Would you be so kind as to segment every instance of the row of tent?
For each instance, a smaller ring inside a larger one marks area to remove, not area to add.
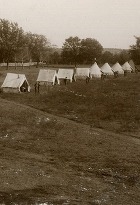
[[[58,72],[55,70],[44,69],[40,69],[37,79],[37,82],[40,82],[40,84],[54,85],[56,83],[60,85],[62,81],[66,79],[70,81],[71,82],[81,78],[83,79],[88,77],[93,78],[101,78],[102,73],[103,74],[110,75],[114,75],[114,72],[118,72],[118,74],[124,74],[125,71],[130,72],[135,72],[134,69],[135,69],[134,65],[135,64],[131,65],[127,62],[122,65],[121,67],[119,63],[114,64],[111,68],[108,63],[105,63],[100,69],[96,62],[90,67],[92,68],[85,68],[65,69],[59,69]],[[21,92],[30,92],[30,86],[27,80],[25,75],[23,74],[7,73],[7,75],[1,87],[3,92],[16,92],[14,93]]]
[[[108,63],[105,63],[100,69],[96,62],[91,66],[90,71],[91,76],[95,77],[99,77],[100,78],[102,73],[106,74],[107,75],[114,75],[114,72],[118,72],[118,74],[124,74],[125,70],[127,72],[135,72],[135,65],[133,61],[131,59],[129,63],[127,62],[126,62],[121,66],[118,62],[111,67]]]
[[[53,84],[53,86],[56,82],[57,79],[57,83],[60,84],[62,79],[68,79],[71,83],[74,79],[74,81],[79,78],[88,78],[86,77],[95,78],[101,78],[102,73],[103,74],[110,75],[114,75],[114,72],[116,72],[119,74],[124,74],[125,71],[130,72],[135,72],[135,66],[133,63],[133,67],[127,62],[126,62],[121,66],[118,62],[111,67],[110,67],[108,63],[105,63],[100,69],[96,62],[90,67],[92,68],[75,68],[75,70],[73,69],[59,69],[58,72],[54,70],[42,69],[40,71],[37,80],[37,82],[43,82],[41,83],[49,82]]]

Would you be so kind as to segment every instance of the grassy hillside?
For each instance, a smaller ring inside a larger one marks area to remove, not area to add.
[[[104,81],[92,79],[88,85],[82,79],[72,84],[50,87],[40,86],[40,94],[34,94],[34,84],[38,76],[39,69],[19,69],[15,70],[9,69],[9,72],[25,73],[32,88],[31,93],[11,94],[0,93],[0,156],[0,204],[29,204],[66,205],[112,205],[139,205],[140,173],[139,159],[140,155],[139,127],[140,119],[140,74],[131,74],[125,77],[120,77],[117,79],[111,78]],[[1,68],[0,77],[0,84],[2,84],[8,70]],[[130,135],[136,135],[136,138],[130,137]]]
[[[139,194],[140,182],[140,170],[139,161],[140,151],[139,146],[140,140],[134,138],[94,129],[92,127],[71,121],[64,118],[55,117],[33,108],[20,104],[2,99],[0,101],[0,116],[1,120],[0,127],[0,189],[0,204],[28,204],[71,205],[96,205],[100,204],[127,205],[139,205],[140,198]],[[20,99],[26,99],[25,104],[30,100],[22,94]],[[9,96],[13,100],[18,96]],[[36,98],[29,94],[31,100]],[[36,97],[37,104],[39,107],[38,97]],[[42,103],[43,98],[39,99]]]
[[[30,84],[32,88],[31,93],[13,94],[5,94],[1,93],[1,98],[10,100],[34,107],[43,111],[68,118],[81,123],[88,124],[92,127],[96,127],[114,131],[119,132],[124,132],[131,133],[139,135],[140,113],[140,74],[131,74],[125,77],[121,76],[117,79],[111,78],[104,81],[92,79],[88,85],[83,79],[71,84],[69,84],[66,86],[63,85],[59,86],[57,85],[53,87],[41,86],[39,95],[34,95],[34,84],[37,78],[38,73],[39,69],[28,69],[24,70],[16,70],[16,72],[23,73],[25,73]],[[2,83],[7,71],[3,70],[0,79]],[[15,72],[13,69],[12,72]]]

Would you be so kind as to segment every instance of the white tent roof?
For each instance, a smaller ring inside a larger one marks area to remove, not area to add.
[[[113,75],[113,72],[111,68],[108,63],[106,63],[100,68],[102,72],[109,75]]]
[[[27,84],[29,85],[27,80],[25,76],[25,74],[19,74],[11,73],[7,73],[6,77],[1,87],[4,88],[20,88],[26,79]]]
[[[90,73],[89,68],[76,68],[76,76],[82,77],[86,77],[89,76]]]
[[[122,69],[125,71],[132,71],[132,69],[129,63],[127,62],[126,62],[122,65]]]
[[[91,66],[90,70],[90,74],[93,76],[97,77],[101,77],[101,71],[99,67],[96,62]]]
[[[112,69],[115,73],[117,70],[119,74],[124,74],[124,72],[120,64],[118,62],[112,66]]]
[[[65,79],[66,78],[72,80],[73,74],[74,74],[74,70],[72,69],[59,69],[58,72],[57,76],[59,80],[60,79]]]
[[[57,76],[56,71],[57,70],[51,70],[47,69],[49,70],[45,69],[40,69],[38,76],[37,81],[42,82],[53,82],[54,81],[56,76]]]

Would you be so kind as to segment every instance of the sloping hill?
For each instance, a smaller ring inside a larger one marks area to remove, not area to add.
[[[0,99],[0,116],[1,120],[0,129],[1,129],[0,136],[0,203],[7,204],[35,204],[45,203],[46,204],[75,204],[79,205],[94,204],[111,204],[116,205],[121,204],[126,205],[139,204],[140,198],[139,194],[140,182],[140,168],[139,163],[140,151],[139,147],[140,143],[139,139],[127,136],[114,134],[110,132],[105,132],[99,129],[94,129],[87,125],[73,122],[69,120],[51,115],[33,108],[10,101]]]
[[[113,48],[104,48],[103,51],[104,52],[108,51],[109,52],[113,54],[118,54],[122,52],[123,50],[127,51],[129,49],[125,49]]]

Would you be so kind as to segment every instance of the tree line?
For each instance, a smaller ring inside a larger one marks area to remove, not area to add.
[[[47,61],[49,56],[52,52],[53,47],[51,45],[47,38],[43,35],[36,34],[29,32],[24,32],[22,28],[18,26],[18,24],[14,22],[10,22],[10,21],[4,19],[0,19],[0,62],[3,62],[7,63],[7,68],[10,61],[11,62],[27,62],[34,61],[38,63],[41,61]]]
[[[37,66],[40,62],[44,62],[47,64],[71,64],[77,66],[77,64],[91,64],[96,61],[99,63],[103,63],[107,62],[112,64],[118,62],[122,64],[127,61],[131,58],[135,61],[136,64],[140,64],[140,37],[136,37],[136,44],[131,46],[129,50],[123,50],[117,54],[113,54],[108,51],[103,52],[103,47],[96,39],[92,38],[80,39],[78,36],[66,38],[64,43],[61,49],[59,49],[55,46],[52,45],[44,35],[35,34],[30,32],[26,32],[14,22],[11,22],[5,19],[0,19],[0,62],[6,62],[8,67],[9,62],[37,62]]]

